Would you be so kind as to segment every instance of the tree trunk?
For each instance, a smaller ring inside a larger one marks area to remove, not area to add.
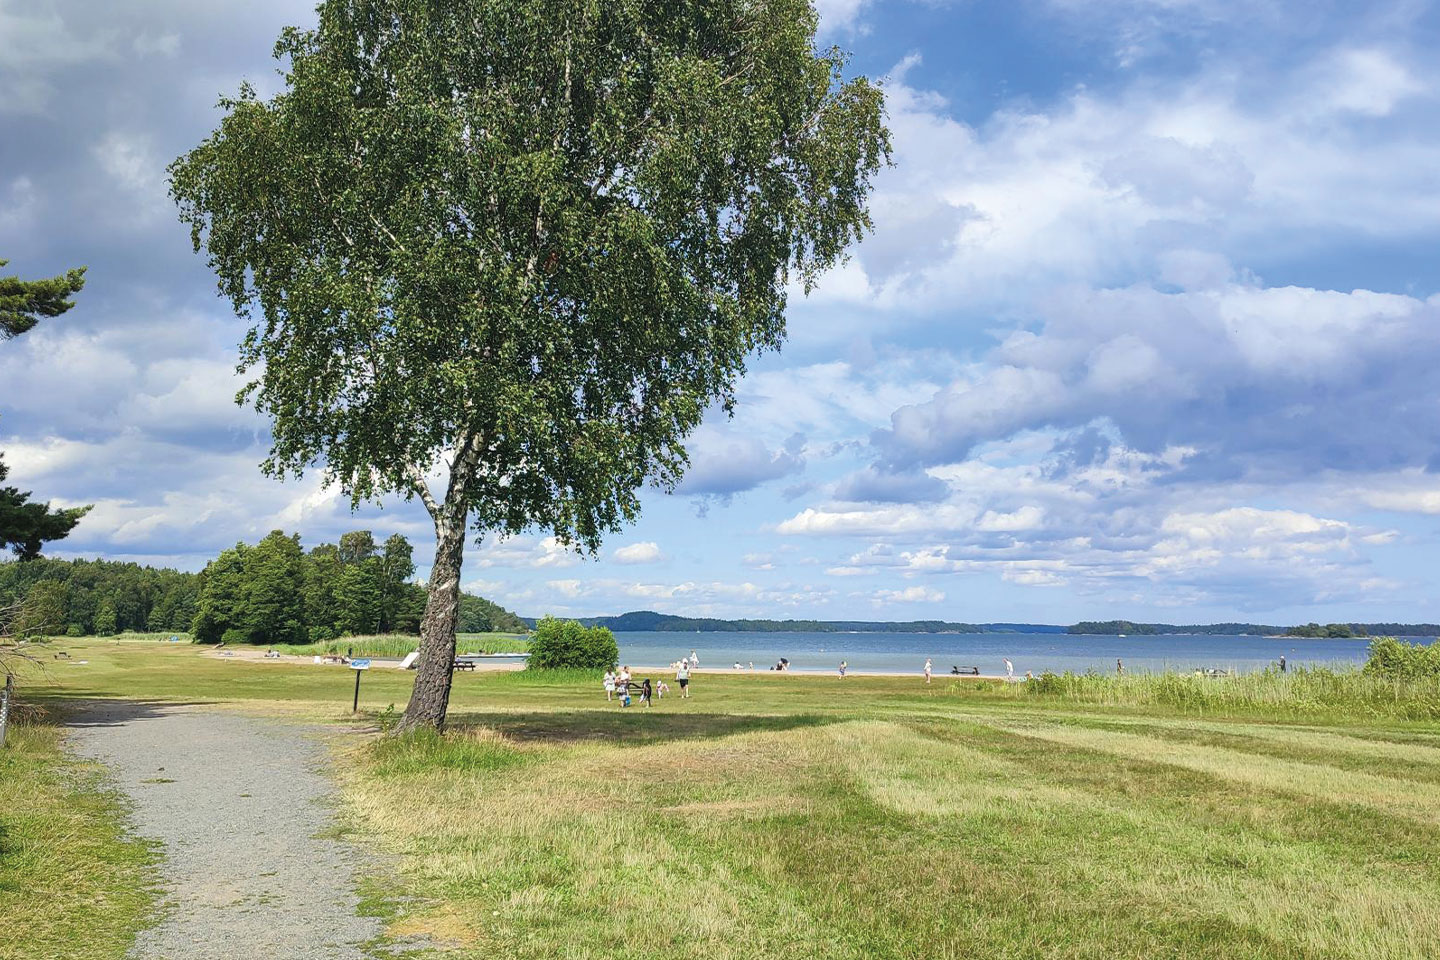
[[[422,728],[443,730],[452,680],[452,667],[456,646],[461,570],[466,532],[466,517],[436,519],[437,544],[435,558],[428,582],[428,598],[421,625],[421,642],[416,676],[410,700],[396,732]]]

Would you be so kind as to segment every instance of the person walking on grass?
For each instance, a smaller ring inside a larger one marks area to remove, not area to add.
[[[648,708],[651,706],[652,690],[652,684],[650,678],[646,677],[643,681],[641,687],[641,695],[640,700],[643,705]]]
[[[681,694],[682,698],[689,698],[688,690],[690,675],[690,665],[688,660],[682,659],[676,673],[676,678],[681,690]]]
[[[1012,661],[1008,658],[1002,658],[1006,669],[1007,679],[1012,680],[1014,679],[1014,667]]]
[[[924,663],[924,671],[925,681],[928,685],[931,683],[932,673],[932,660],[928,657]]]
[[[607,701],[613,700],[616,684],[616,676],[612,669],[607,669],[603,677],[603,685],[607,697]]]

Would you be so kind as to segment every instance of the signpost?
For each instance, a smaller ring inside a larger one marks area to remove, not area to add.
[[[361,672],[370,668],[372,661],[368,658],[352,659],[349,664],[350,668],[355,672],[355,680],[354,699],[352,705],[352,713],[358,712],[358,698],[360,687]]]
[[[4,681],[3,692],[0,692],[0,749],[6,745],[6,734],[11,701],[13,697],[13,676],[7,673]]]

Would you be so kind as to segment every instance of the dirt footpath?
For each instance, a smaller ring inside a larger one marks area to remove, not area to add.
[[[87,705],[72,715],[71,738],[76,753],[103,762],[112,771],[115,784],[133,799],[136,832],[163,844],[161,922],[142,933],[131,956],[140,960],[291,960],[360,960],[366,956],[360,945],[381,933],[379,921],[358,916],[355,887],[362,856],[345,842],[320,836],[334,826],[333,811],[324,801],[333,788],[320,771],[325,752],[313,728],[180,706],[118,702]]]

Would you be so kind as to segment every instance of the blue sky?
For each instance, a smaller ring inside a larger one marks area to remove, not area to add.
[[[1440,620],[1433,573],[1440,565],[1440,302],[1435,269],[1440,226],[1440,75],[1433,61],[1440,16],[1433,3],[1276,3],[1263,0],[1035,0],[904,3],[826,0],[821,39],[854,51],[854,69],[885,80],[897,154],[872,199],[876,232],[808,298],[793,296],[786,349],[753,362],[732,420],[713,415],[692,440],[692,472],[676,494],[646,493],[643,519],[587,560],[536,534],[470,548],[464,573],[470,587],[526,614],[617,613],[637,608],[724,616],[1051,621],[1119,617],[1173,621]],[[283,484],[260,477],[267,427],[233,402],[239,322],[229,315],[165,195],[164,166],[216,125],[215,100],[248,79],[268,93],[277,87],[269,50],[281,26],[311,22],[309,4],[0,0],[0,256],[27,277],[88,263],[90,280],[74,312],[0,348],[0,443],[15,482],[59,503],[97,506],[56,555],[124,558],[196,569],[222,547],[284,527],[313,545],[357,527],[409,535],[424,566],[429,520],[412,504],[350,505],[313,475]]]

